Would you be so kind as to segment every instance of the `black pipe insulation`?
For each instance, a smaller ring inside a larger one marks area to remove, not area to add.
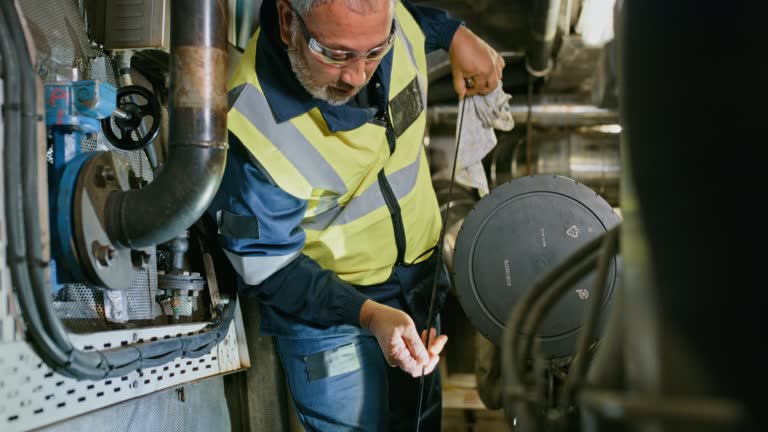
[[[530,37],[529,48],[527,52],[526,64],[526,68],[530,74],[536,77],[541,77],[545,76],[550,72],[552,65],[552,57],[555,38],[557,31],[557,24],[560,12],[560,0],[533,0],[529,20]]]
[[[192,358],[204,355],[227,335],[234,314],[236,299],[231,300],[220,312],[218,320],[209,327],[205,333],[103,351],[84,352],[73,347],[62,324],[52,307],[50,288],[46,282],[45,272],[49,270],[47,261],[43,260],[38,202],[37,164],[39,155],[36,141],[37,121],[41,117],[37,110],[37,91],[34,72],[19,18],[12,2],[0,2],[0,43],[4,69],[5,97],[3,114],[6,118],[3,174],[5,183],[6,225],[8,240],[7,254],[14,290],[18,298],[30,343],[51,368],[64,375],[78,379],[100,379],[123,375],[139,369],[159,366],[181,355]]]
[[[22,103],[21,80],[25,78],[15,42],[16,38],[11,30],[15,11],[11,2],[0,2],[0,51],[3,61],[4,92],[3,111],[4,121],[3,172],[5,192],[5,211],[7,238],[7,260],[14,286],[14,291],[18,297],[21,310],[25,317],[29,336],[39,355],[46,361],[60,363],[68,361],[66,355],[58,348],[45,329],[36,307],[31,287],[30,275],[27,266],[27,250],[25,236],[25,221],[23,211],[22,166]]]
[[[227,144],[227,110],[226,71],[227,59],[226,16],[227,6],[225,0],[176,0],[171,7],[170,89],[169,102],[169,131],[170,155],[158,176],[142,190],[114,191],[108,199],[106,211],[108,236],[116,245],[136,249],[150,247],[172,239],[192,225],[205,212],[220,184],[226,160]]]
[[[603,299],[610,266],[619,244],[619,228],[614,228],[606,233],[598,263],[595,284],[590,296],[591,300],[587,308],[586,317],[578,339],[576,352],[561,394],[561,407],[565,408],[570,405],[572,395],[575,389],[583,386],[590,363],[590,349],[599,320],[600,312],[603,305]]]

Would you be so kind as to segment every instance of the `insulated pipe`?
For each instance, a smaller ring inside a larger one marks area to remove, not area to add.
[[[530,74],[536,77],[541,77],[545,76],[550,72],[552,65],[552,54],[554,42],[557,30],[557,26],[560,9],[560,0],[534,0],[532,6],[529,18],[530,36],[529,48],[527,53],[526,68]]]
[[[220,184],[226,160],[227,142],[227,103],[226,80],[227,50],[226,0],[175,0],[171,7],[170,86],[169,109],[169,131],[170,153],[167,161],[156,179],[143,189],[113,192],[106,204],[107,229],[110,238],[117,246],[138,249],[153,246],[173,238],[193,224],[209,205]]]
[[[532,123],[537,126],[583,126],[613,124],[618,122],[618,113],[615,111],[585,104],[568,101],[561,102],[557,101],[540,100],[535,102],[532,108],[533,119]],[[440,124],[446,124],[455,125],[458,114],[458,107],[454,105],[438,105],[428,109],[428,120],[431,125]],[[512,104],[509,110],[516,124],[523,124],[527,122],[528,105]]]

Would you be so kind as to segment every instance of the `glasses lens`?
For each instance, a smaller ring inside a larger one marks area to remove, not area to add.
[[[391,46],[389,43],[387,46],[376,48],[370,51],[366,57],[366,61],[370,62],[379,60],[387,54]]]
[[[365,61],[369,63],[377,61],[384,57],[390,50],[394,41],[395,31],[394,22],[389,40],[384,45],[375,48],[364,54],[359,53],[352,51],[337,50],[328,48],[322,45],[312,36],[307,33],[304,35],[309,37],[309,47],[318,57],[322,61],[328,64],[336,66],[343,66],[359,58],[364,57]]]

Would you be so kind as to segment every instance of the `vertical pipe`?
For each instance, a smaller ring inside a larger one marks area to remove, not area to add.
[[[202,214],[210,203],[221,181],[226,160],[227,140],[226,114],[227,14],[226,0],[174,0],[171,9],[171,30],[169,128],[170,154],[167,162],[157,178],[144,189],[113,193],[107,203],[107,225],[110,239],[120,247],[143,248],[158,244],[173,238],[193,224]]]
[[[552,55],[553,47],[557,30],[558,19],[560,10],[560,0],[534,0],[531,11],[529,24],[530,28],[530,44],[526,61],[526,67],[529,73],[536,77],[541,77],[546,75],[550,72],[552,65]]]

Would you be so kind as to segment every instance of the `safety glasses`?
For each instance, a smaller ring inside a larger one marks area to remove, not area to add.
[[[309,49],[315,54],[318,59],[327,64],[338,67],[342,67],[360,58],[364,58],[366,63],[372,63],[378,61],[386,55],[390,50],[393,44],[396,32],[395,22],[393,19],[390,35],[386,43],[372,49],[365,53],[354,51],[341,50],[328,48],[319,43],[314,36],[312,36],[300,14],[295,10],[292,11],[297,18],[299,23],[304,37],[308,44]]]

